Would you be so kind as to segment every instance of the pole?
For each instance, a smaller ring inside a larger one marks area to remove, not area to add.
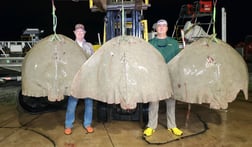
[[[222,8],[222,12],[221,10],[222,14],[222,18],[221,16],[222,22],[221,20],[222,24],[221,22],[222,32],[222,36],[221,34],[222,38],[222,39],[225,43],[227,39],[226,36],[226,13],[225,8]]]

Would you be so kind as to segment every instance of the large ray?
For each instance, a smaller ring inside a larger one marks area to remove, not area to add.
[[[241,90],[243,92],[246,99],[248,99],[248,82],[249,82],[247,65],[240,54],[228,44],[218,39],[217,38],[217,42],[212,40],[209,38],[202,38],[198,40],[187,46],[174,58],[168,63],[169,69],[171,76],[171,80],[173,85],[174,95],[175,99],[186,102],[191,103],[210,103],[210,108],[219,109],[224,109],[228,108],[228,103],[233,101],[237,96],[237,95]]]
[[[64,95],[70,95],[70,89],[72,81],[75,75],[80,68],[83,63],[87,60],[87,57],[83,50],[78,45],[78,44],[71,39],[63,35],[59,34],[57,36],[53,35],[48,36],[35,44],[27,54],[24,59],[22,66],[22,94],[27,96],[38,97],[44,97],[48,96],[48,100],[52,101],[61,100],[64,98]]]
[[[118,36],[108,41],[84,63],[74,79],[72,86],[72,95],[78,98],[90,97],[99,101],[111,104],[121,104],[121,108],[126,109],[132,109],[136,107],[136,103],[145,103],[165,99],[171,97],[171,85],[167,66],[161,54],[156,49],[143,39],[131,36]]]

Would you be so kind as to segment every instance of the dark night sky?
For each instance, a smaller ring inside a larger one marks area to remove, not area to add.
[[[0,17],[1,21],[0,34],[0,40],[5,41],[9,40],[13,41],[20,40],[23,31],[27,28],[38,28],[44,31],[44,37],[53,33],[52,0],[12,0],[1,2],[0,9]],[[105,13],[97,12],[91,12],[88,1],[84,1],[74,2],[70,0],[54,0],[56,10],[56,14],[58,22],[56,32],[59,34],[63,34],[73,39],[73,28],[75,23],[84,23],[87,30],[86,39],[93,43],[98,42],[97,33],[103,33],[103,20]],[[251,26],[252,26],[251,17],[251,8],[248,0],[218,0],[217,4],[216,27],[217,37],[220,38],[221,32],[220,15],[221,17],[221,7],[225,7],[227,14],[227,42],[233,45],[244,39],[246,35],[252,35],[252,31]],[[151,7],[144,11],[144,18],[148,20],[149,27],[160,18],[168,19],[170,29],[168,35],[172,34],[173,27],[179,15],[180,9],[183,4],[193,3],[196,0],[149,0]]]

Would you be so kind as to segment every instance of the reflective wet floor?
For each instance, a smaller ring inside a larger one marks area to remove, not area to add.
[[[177,101],[176,108],[177,125],[184,131],[183,136],[177,137],[168,132],[165,126],[166,122],[165,117],[165,108],[164,102],[160,101],[159,124],[157,129],[153,136],[143,139],[142,134],[145,123],[137,120],[120,120],[113,119],[104,122],[97,119],[97,112],[94,106],[94,110],[93,126],[96,132],[87,134],[82,125],[83,107],[83,103],[79,101],[76,114],[76,120],[74,124],[73,133],[70,135],[64,135],[64,122],[66,110],[64,108],[53,111],[51,111],[40,113],[29,113],[23,110],[17,103],[16,99],[20,86],[10,86],[4,87],[0,87],[0,147],[14,147],[18,146],[27,147],[81,147],[85,146],[90,147],[136,147],[154,146],[185,147],[252,147],[252,138],[251,134],[252,130],[252,95],[250,94],[249,100],[245,100],[242,94],[239,94],[235,101],[229,104],[228,110],[217,110],[209,109],[208,105],[204,104],[191,104],[191,105]]]

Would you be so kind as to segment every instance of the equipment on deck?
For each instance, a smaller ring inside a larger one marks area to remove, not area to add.
[[[22,62],[26,54],[34,45],[39,39],[40,34],[44,32],[42,31],[41,31],[37,28],[27,28],[23,33],[21,37],[21,40],[23,41],[0,41],[0,68],[4,69],[5,70],[15,71],[18,73],[17,76],[14,77],[10,75],[0,75],[0,81],[12,80],[16,80],[20,81],[21,79],[21,72]]]
[[[190,43],[198,39],[203,37],[207,37],[210,33],[210,29],[211,29],[214,23],[213,18],[213,4],[212,0],[198,0],[200,1],[196,1],[192,4],[188,4],[182,5],[180,11],[179,16],[174,27],[172,37],[176,38],[179,42],[182,42],[183,38],[181,34],[181,30],[183,30],[186,43]]]

